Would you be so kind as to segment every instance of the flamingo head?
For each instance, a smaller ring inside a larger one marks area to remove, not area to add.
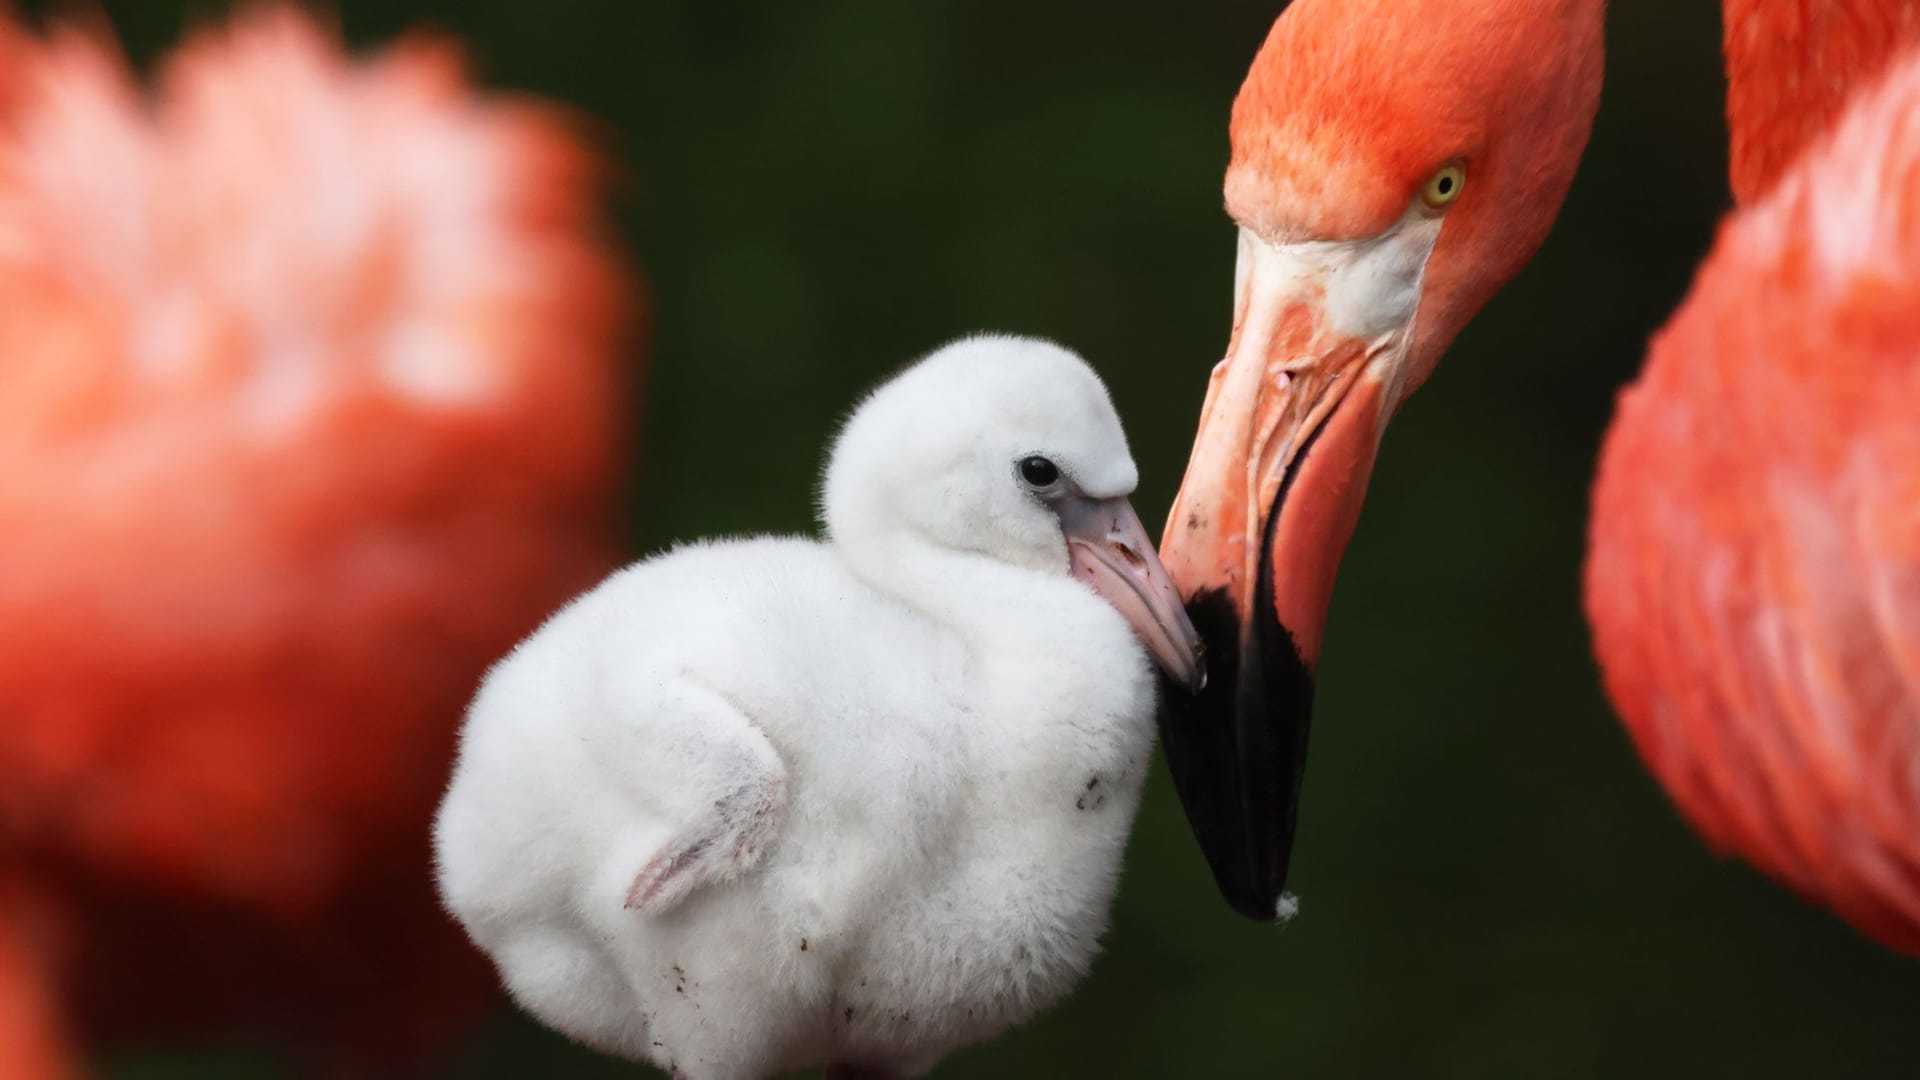
[[[1425,379],[1459,328],[1535,253],[1557,215],[1589,133],[1601,79],[1603,0],[1299,0],[1276,21],[1233,106],[1225,206],[1239,227],[1233,326],[1225,357],[1214,368],[1190,462],[1163,539],[1162,555],[1208,644],[1208,686],[1197,697],[1169,688],[1162,736],[1189,819],[1229,903],[1249,917],[1272,919],[1283,904],[1322,628],[1340,556],[1354,528],[1383,428],[1400,401]]]

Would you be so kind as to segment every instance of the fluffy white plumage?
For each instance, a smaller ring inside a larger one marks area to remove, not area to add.
[[[693,1078],[751,1077],[823,1062],[915,1075],[954,1049],[1024,1021],[1071,990],[1096,956],[1152,746],[1154,689],[1148,656],[1117,609],[1072,575],[1061,514],[1022,482],[1017,462],[1043,453],[1083,500],[1123,501],[1137,478],[1119,421],[1097,376],[1073,354],[1037,340],[975,337],[938,351],[871,394],[846,425],[832,453],[823,497],[828,540],[760,538],[688,547],[626,568],[562,611],[491,672],[470,711],[457,768],[435,831],[443,896],[526,1010],[579,1041]]]

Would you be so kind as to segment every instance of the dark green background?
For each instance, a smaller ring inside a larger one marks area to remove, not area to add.
[[[1606,93],[1590,154],[1547,249],[1473,324],[1393,427],[1333,605],[1295,877],[1304,913],[1284,930],[1241,922],[1218,900],[1161,771],[1142,810],[1106,954],[1076,998],[1019,1032],[950,1060],[940,1076],[1913,1076],[1920,1065],[1920,971],[1694,842],[1639,766],[1600,696],[1576,599],[1587,484],[1614,390],[1638,366],[1644,341],[1682,296],[1726,200],[1716,4],[1615,0]],[[648,429],[630,517],[637,549],[709,533],[807,529],[816,459],[832,425],[861,389],[911,356],[964,331],[990,328],[1051,336],[1085,353],[1108,378],[1142,466],[1138,508],[1156,526],[1181,472],[1209,367],[1225,345],[1234,241],[1219,195],[1229,101],[1277,6],[1276,2],[700,2],[473,0],[346,2],[341,18],[351,39],[370,44],[424,21],[471,42],[486,81],[563,99],[600,118],[624,175],[616,211],[654,294]],[[449,1070],[459,1076],[634,1073],[506,1016]],[[217,4],[123,0],[103,5],[142,61]],[[113,1076],[278,1074],[253,1057],[120,1058]]]

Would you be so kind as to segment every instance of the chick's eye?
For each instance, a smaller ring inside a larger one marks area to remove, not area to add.
[[[1458,164],[1451,164],[1442,168],[1426,181],[1421,190],[1421,199],[1431,209],[1442,209],[1457,199],[1463,189],[1466,177],[1464,168]]]
[[[1048,488],[1059,479],[1059,471],[1056,465],[1047,458],[1038,455],[1026,457],[1018,463],[1019,474],[1024,482],[1034,488]]]

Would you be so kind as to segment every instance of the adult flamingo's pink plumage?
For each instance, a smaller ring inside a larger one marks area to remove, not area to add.
[[[1684,306],[1655,340],[1643,374],[1624,394],[1603,451],[1596,485],[1585,595],[1606,687],[1646,761],[1689,821],[1718,849],[1735,853],[1894,948],[1920,957],[1920,62],[1920,4],[1907,0],[1727,1],[1734,190],[1744,205],[1728,219]]]
[[[476,94],[448,42],[420,39],[357,61],[304,15],[269,6],[195,38],[162,64],[148,93],[99,33],[67,29],[37,37],[0,12],[0,627],[0,961],[0,1075],[58,1074],[104,1040],[265,1031],[339,1066],[420,1052],[466,1022],[491,996],[492,978],[433,902],[426,835],[462,707],[485,666],[555,606],[613,565],[632,287],[602,235],[597,163],[567,117],[537,102]]]

